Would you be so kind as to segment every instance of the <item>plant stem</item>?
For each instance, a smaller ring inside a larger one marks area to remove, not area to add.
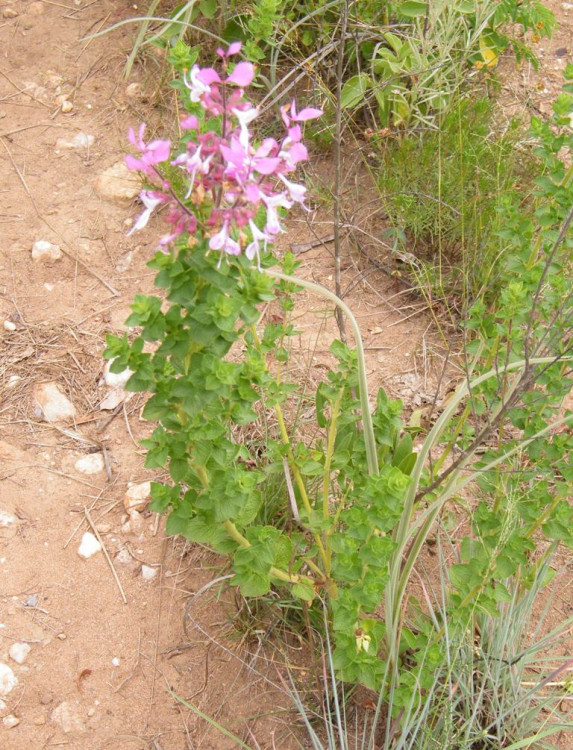
[[[353,333],[356,348],[359,386],[359,393],[368,470],[369,475],[375,475],[379,473],[376,443],[370,409],[364,350],[359,326],[350,308],[330,290],[322,286],[306,280],[284,274],[271,269],[265,269],[265,273],[273,277],[304,288],[316,293],[332,302],[345,313],[350,323]]]
[[[276,403],[274,407],[282,439],[287,451],[288,462],[292,471],[306,512],[310,521],[312,511],[312,507],[308,496],[303,478],[299,470],[293,451],[280,404]],[[328,567],[328,556],[321,539],[319,535],[316,533],[313,535],[321,556],[325,569]],[[251,324],[250,329],[255,345],[260,352],[261,350],[259,337],[254,324]]]
[[[335,174],[333,218],[335,275],[335,293],[338,298],[342,298],[341,277],[341,251],[340,228],[342,178],[342,155],[341,151],[342,129],[342,114],[341,97],[344,73],[345,42],[347,29],[349,8],[348,0],[340,0],[340,11],[341,25],[338,49],[336,80],[336,114],[334,148]],[[340,307],[336,307],[335,314],[342,342],[346,343],[346,329],[344,317]]]
[[[222,524],[231,538],[241,546],[247,548],[252,546],[250,542],[240,533],[233,522],[228,520]],[[302,580],[300,576],[295,575],[291,575],[273,566],[272,566],[269,571],[271,575],[285,582],[294,584],[298,583]],[[322,577],[322,572],[319,571],[321,575]]]
[[[341,390],[333,405],[330,425],[328,433],[323,480],[323,520],[329,521],[329,502],[330,471],[334,450],[334,446],[337,429],[337,422],[343,393]],[[331,553],[328,530],[323,533],[323,541],[327,556],[326,565],[326,574],[329,578],[331,567]]]

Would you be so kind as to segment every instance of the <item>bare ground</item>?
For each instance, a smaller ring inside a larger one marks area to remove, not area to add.
[[[151,56],[137,66],[129,82],[121,74],[133,40],[133,28],[125,26],[107,36],[80,42],[85,36],[133,15],[135,6],[122,0],[0,1],[0,324],[0,509],[18,520],[0,529],[0,661],[11,667],[19,683],[5,697],[0,717],[16,717],[0,726],[0,746],[9,750],[52,747],[169,750],[196,748],[224,750],[235,745],[173,697],[177,694],[248,741],[255,737],[263,748],[290,748],[294,730],[283,682],[284,660],[264,644],[265,631],[231,623],[234,604],[228,595],[219,603],[214,588],[190,598],[221,573],[221,561],[204,550],[164,536],[163,521],[147,511],[129,519],[123,504],[128,485],[162,477],[145,469],[138,441],[151,430],[140,418],[141,397],[135,397],[112,412],[99,409],[109,390],[102,381],[105,332],[121,330],[134,292],[151,290],[153,274],[144,265],[153,252],[156,224],[146,235],[124,236],[137,209],[134,200],[105,200],[95,187],[103,171],[123,159],[127,128],[149,119],[159,127],[167,106],[158,84],[166,74],[161,58]],[[348,254],[342,279],[366,340],[372,386],[384,384],[392,395],[403,396],[412,409],[430,400],[443,363],[444,347],[420,301],[405,293],[403,284]],[[303,330],[298,361],[307,378],[329,361],[328,346],[337,329],[320,302],[304,296],[298,325]],[[557,70],[571,55],[571,13],[554,4],[567,25],[546,48],[544,74],[523,73],[537,107],[551,98],[539,86],[555,92]],[[63,431],[39,418],[33,390],[43,382],[56,382],[76,408],[76,418]],[[309,217],[294,217],[282,248],[304,245],[331,234],[331,216],[323,208]],[[331,244],[298,248],[304,275],[332,285]],[[40,239],[59,245],[63,257],[48,263],[32,260],[32,245]],[[96,532],[105,550],[84,561],[76,552],[84,531]],[[104,458],[102,470],[89,476],[76,469],[77,459],[96,455]],[[56,142],[83,133],[94,137],[93,143],[70,149]],[[530,105],[521,81],[507,87],[519,106]],[[7,653],[15,642],[31,646],[21,665]],[[297,664],[298,645],[293,641],[291,659]]]

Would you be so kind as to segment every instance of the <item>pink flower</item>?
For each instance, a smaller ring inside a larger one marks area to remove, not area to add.
[[[245,255],[247,259],[252,261],[256,256],[259,263],[259,243],[263,241],[265,250],[269,241],[272,242],[272,237],[263,231],[260,230],[252,220],[249,220],[249,226],[251,231],[252,239],[251,243],[249,243],[245,249]]]
[[[180,121],[180,127],[184,130],[196,130],[198,127],[198,121],[197,117],[193,115],[190,115]]]
[[[188,82],[184,77],[184,82],[190,90],[190,101],[199,103],[204,96],[210,94],[212,84],[220,83],[221,79],[217,72],[211,68],[205,68],[201,69],[197,65],[193,65],[190,72]]]
[[[254,77],[255,71],[254,66],[248,62],[238,62],[235,66],[233,71],[226,80],[227,84],[231,83],[243,88],[249,86]]]
[[[289,114],[289,104],[281,108],[282,119],[286,126],[289,127],[292,121],[298,122],[302,122],[317,118],[323,115],[323,111],[315,108],[306,108],[297,114],[295,101],[293,100],[290,106],[290,117]]]
[[[230,44],[226,52],[223,49],[219,48],[216,51],[217,54],[224,59],[239,53],[242,47],[242,42],[235,42]]]
[[[278,208],[290,209],[293,204],[287,197],[285,193],[279,193],[281,194],[266,195],[261,193],[261,198],[267,209],[267,213],[265,231],[273,236],[284,231],[280,224],[278,212]]]
[[[240,131],[239,140],[244,149],[247,149],[249,144],[249,130],[248,125],[258,116],[258,109],[251,107],[243,110],[235,109],[231,110],[239,122]]]
[[[137,138],[132,128],[129,129],[128,136],[129,140],[138,150],[142,152],[142,157],[139,159],[130,154],[126,155],[125,160],[128,168],[134,170],[142,171],[150,176],[155,176],[155,171],[151,168],[155,165],[167,161],[170,155],[171,143],[169,140],[154,140],[147,144],[143,140],[146,124],[142,124],[139,129]]]
[[[228,222],[225,222],[219,232],[212,236],[209,242],[209,248],[217,250],[221,250],[226,253],[232,255],[240,255],[240,246],[229,234],[229,227]]]
[[[146,226],[151,215],[157,206],[169,200],[169,195],[155,191],[143,190],[140,194],[140,199],[146,208],[143,212],[137,219],[127,234],[129,236],[136,231],[140,230]]]
[[[286,179],[283,175],[279,175],[279,178],[287,188],[290,198],[294,202],[301,203],[301,205],[304,201],[306,193],[306,188],[302,185],[292,182]]]

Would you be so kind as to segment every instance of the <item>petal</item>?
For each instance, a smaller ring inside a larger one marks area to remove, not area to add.
[[[152,161],[147,162],[153,164],[166,161],[170,158],[171,142],[168,140],[154,140],[146,146],[147,155],[151,157]]]
[[[256,159],[254,162],[254,168],[259,174],[268,175],[273,174],[280,164],[281,159],[277,158],[264,158],[260,159]]]
[[[258,185],[250,183],[246,187],[244,193],[248,201],[252,203],[258,203],[261,199],[261,192]]]
[[[180,121],[180,127],[185,130],[193,129],[193,130],[197,129],[198,125],[198,121],[197,117],[193,115],[189,115]]]
[[[232,255],[240,255],[241,249],[239,243],[229,237],[226,242],[224,248],[223,248],[226,253]]]
[[[299,125],[296,125],[288,129],[288,137],[294,142],[299,142],[302,138],[302,131]]]
[[[298,122],[303,122],[308,120],[315,119],[322,116],[323,112],[322,110],[314,108],[304,108],[299,114],[292,118]]]
[[[214,83],[219,83],[221,80],[219,74],[212,68],[202,68],[204,69],[199,69],[196,75],[198,80],[202,83],[209,86]]]
[[[209,248],[219,250],[224,247],[227,241],[228,237],[227,225],[225,224],[219,232],[212,236],[209,242]]]
[[[227,79],[226,82],[235,84],[241,87],[249,86],[254,77],[254,66],[248,62],[239,62],[235,67],[233,71]]]
[[[252,261],[257,254],[258,256],[259,250],[259,246],[257,241],[253,241],[246,247],[245,251],[245,255],[248,260]]]
[[[227,56],[231,56],[239,53],[242,47],[242,43],[240,41],[236,41],[229,45],[227,52]]]
[[[128,169],[139,171],[147,171],[147,166],[142,160],[138,159],[132,155],[129,154],[125,156],[125,162]]]

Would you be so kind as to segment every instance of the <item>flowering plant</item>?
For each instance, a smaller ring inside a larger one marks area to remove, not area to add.
[[[308,159],[308,152],[302,141],[301,123],[322,115],[320,109],[306,108],[297,113],[295,101],[281,109],[286,133],[280,142],[266,137],[256,148],[251,141],[250,127],[259,112],[245,97],[245,90],[253,81],[255,69],[250,62],[238,62],[229,70],[231,58],[239,53],[242,44],[234,42],[227,51],[218,50],[224,73],[222,78],[214,68],[201,68],[195,64],[183,79],[188,95],[189,114],[180,121],[180,127],[187,135],[183,142],[184,150],[171,160],[171,142],[167,140],[144,141],[145,125],[141,126],[137,135],[130,129],[129,140],[141,154],[137,157],[128,154],[126,161],[128,167],[145,173],[160,188],[143,190],[140,196],[145,208],[133,226],[131,232],[144,228],[155,209],[164,204],[168,206],[167,220],[172,230],[159,240],[160,246],[167,247],[183,234],[192,236],[199,231],[208,238],[208,248],[229,255],[243,254],[260,265],[260,255],[282,230],[278,209],[289,209],[296,203],[304,205],[305,187],[288,179],[299,163]],[[162,170],[161,164],[168,164],[183,173],[187,189],[183,199],[178,195]],[[213,118],[210,129],[200,127],[205,116]],[[280,188],[276,190],[272,178],[278,179]],[[265,216],[263,221],[256,219],[261,212]]]
[[[280,212],[304,202],[306,188],[290,179],[297,165],[309,157],[302,140],[302,123],[321,115],[318,109],[285,105],[281,111],[285,137],[255,142],[251,130],[258,111],[244,96],[255,75],[251,63],[230,61],[240,50],[238,43],[219,53],[222,71],[184,64],[178,84],[186,111],[181,149],[167,140],[145,141],[145,127],[128,137],[139,154],[126,156],[128,167],[143,172],[153,185],[140,194],[145,207],[131,231],[144,227],[155,209],[164,206],[170,228],[149,266],[157,270],[156,283],[163,296],[136,295],[127,325],[138,327],[136,338],[108,337],[107,358],[114,358],[111,371],[133,370],[127,388],[150,393],[142,415],[157,425],[145,443],[147,468],[167,467],[171,483],[153,483],[153,511],[170,511],[165,529],[228,556],[233,582],[245,596],[264,597],[273,586],[285,586],[301,608],[320,600],[327,605],[334,649],[332,663],[340,679],[388,690],[395,716],[416,710],[418,697],[433,688],[439,664],[444,665],[442,615],[447,615],[449,645],[471,634],[476,611],[494,617],[509,594],[501,579],[534,567],[528,557],[534,533],[573,544],[570,505],[560,497],[569,474],[554,496],[543,487],[535,514],[528,503],[521,517],[507,515],[517,530],[506,533],[502,501],[475,514],[478,539],[462,540],[462,562],[449,566],[449,591],[434,612],[408,606],[408,584],[429,535],[444,507],[471,481],[497,480],[523,450],[543,450],[548,435],[566,441],[555,429],[572,421],[571,414],[560,421],[532,422],[528,390],[537,379],[547,388],[549,369],[557,370],[572,358],[547,354],[546,330],[556,330],[557,315],[568,315],[561,342],[570,339],[571,299],[555,257],[565,235],[557,231],[573,183],[567,176],[547,193],[556,211],[549,225],[545,207],[540,242],[555,243],[545,267],[540,265],[534,285],[507,283],[507,330],[490,316],[482,346],[492,352],[485,372],[461,382],[415,454],[411,431],[403,427],[400,404],[379,390],[374,409],[370,407],[360,332],[348,307],[328,290],[291,275],[297,265],[287,252],[277,272],[267,247],[282,230]],[[326,297],[347,315],[353,331],[355,350],[336,340],[330,348],[337,364],[315,390],[313,429],[298,430],[298,408],[287,409],[293,398],[309,399],[299,383],[289,382],[289,339],[297,334],[289,317],[299,286]],[[524,432],[520,441],[500,441],[499,450],[477,466],[476,451],[503,421]],[[477,436],[467,430],[468,409],[458,418],[461,402],[487,396],[489,423]],[[565,141],[543,131],[551,173],[559,175],[557,154]],[[528,319],[518,319],[515,304],[519,294],[534,301]],[[529,242],[524,237],[523,268],[532,270]],[[523,225],[518,213],[507,232]],[[546,469],[553,472],[552,455],[548,451]],[[464,451],[450,459],[458,443]],[[384,601],[384,623],[377,614]]]
[[[148,468],[168,466],[173,485],[153,483],[154,511],[170,510],[166,529],[232,557],[233,582],[247,596],[264,596],[272,586],[287,585],[295,598],[307,602],[327,596],[337,637],[336,665],[343,678],[379,686],[384,667],[379,655],[383,630],[379,621],[364,614],[375,610],[383,594],[387,565],[395,545],[388,533],[397,524],[411,466],[411,439],[400,440],[399,405],[379,392],[375,414],[371,415],[360,334],[349,309],[328,290],[289,275],[297,265],[287,252],[280,272],[269,268],[275,262],[267,249],[282,229],[280,213],[298,204],[304,207],[306,188],[292,179],[292,172],[309,157],[302,139],[302,124],[321,115],[320,110],[290,102],[281,108],[282,139],[266,138],[257,143],[251,133],[258,111],[244,95],[256,72],[249,62],[231,62],[241,49],[235,43],[226,51],[218,50],[222,71],[185,64],[178,82],[186,112],[179,124],[183,134],[181,147],[174,148],[170,140],[145,140],[145,125],[128,137],[138,154],[126,156],[127,167],[144,173],[152,185],[140,193],[144,209],[130,231],[142,229],[156,209],[166,206],[169,231],[159,241],[160,250],[149,265],[158,270],[156,285],[166,291],[167,311],[160,297],[137,295],[127,325],[141,327],[136,339],[109,337],[106,356],[115,358],[112,370],[132,369],[129,389],[151,392],[143,416],[159,423],[145,443]],[[289,358],[288,340],[297,333],[288,319],[296,286],[304,286],[329,298],[344,310],[352,323],[358,355],[338,341],[331,348],[338,365],[316,392],[318,439],[302,439],[283,409],[298,385],[284,380]],[[261,321],[261,303],[279,307],[267,322]],[[146,340],[158,343],[153,352],[144,351]]]

